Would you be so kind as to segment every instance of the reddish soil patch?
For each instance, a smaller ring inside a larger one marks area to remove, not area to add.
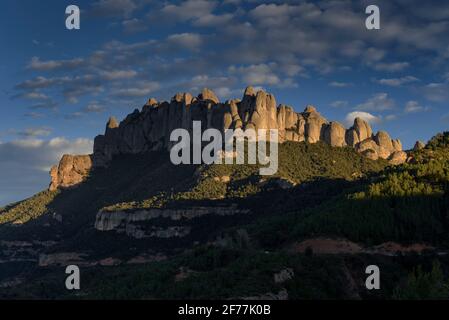
[[[348,253],[353,254],[362,252],[363,248],[357,244],[353,242],[343,239],[316,238],[305,240],[293,246],[293,251],[298,252],[304,253],[308,248],[312,249],[313,253],[322,254],[339,254]]]
[[[374,247],[363,247],[358,244],[345,239],[315,238],[307,239],[299,243],[295,243],[291,249],[294,252],[305,253],[308,248],[310,248],[314,254],[356,254],[361,253],[387,255],[391,256],[395,255],[399,252],[404,254],[408,254],[414,252],[419,254],[426,250],[436,250],[432,246],[421,243],[417,243],[409,245],[404,245],[393,242],[386,242]]]
[[[412,244],[407,246],[403,245],[393,242],[386,242],[382,244],[371,248],[366,251],[371,251],[378,254],[389,255],[396,255],[398,251],[399,252],[404,253],[413,253],[411,252],[421,253],[425,250],[434,250],[435,248],[431,246],[425,244],[419,243]]]

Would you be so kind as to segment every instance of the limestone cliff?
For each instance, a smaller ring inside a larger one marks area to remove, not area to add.
[[[347,129],[338,122],[328,122],[313,106],[309,106],[301,113],[295,112],[291,106],[277,105],[274,95],[261,91],[256,91],[251,87],[247,87],[242,99],[230,100],[222,103],[211,90],[205,89],[195,98],[189,93],[178,93],[170,101],[158,102],[154,99],[150,99],[141,110],[136,110],[119,123],[115,118],[110,118],[106,126],[105,134],[95,137],[93,156],[64,156],[58,167],[54,167],[51,172],[52,182],[50,189],[74,185],[82,181],[91,167],[106,167],[115,155],[124,154],[135,154],[158,150],[169,150],[171,146],[170,134],[174,129],[183,128],[192,131],[192,121],[201,121],[203,130],[214,128],[220,130],[241,128],[244,130],[249,128],[258,129],[279,129],[279,142],[292,141],[315,143],[321,140],[335,147],[352,146],[358,152],[374,160],[380,158],[387,159],[396,164],[404,162],[406,155],[399,140],[392,140],[386,132],[381,131],[374,135],[369,123],[360,118],[356,118],[352,127]]]
[[[48,189],[52,191],[60,187],[64,188],[72,186],[78,184],[84,180],[87,176],[92,167],[92,160],[90,155],[79,155],[75,156],[71,155],[64,155],[60,161],[58,166],[53,166],[50,171],[51,179],[51,183]]]

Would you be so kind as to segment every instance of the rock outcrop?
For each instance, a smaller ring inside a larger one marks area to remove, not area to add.
[[[398,165],[403,163],[407,161],[407,153],[406,153],[402,151],[395,151],[389,158],[389,162],[394,165]]]
[[[346,138],[346,130],[340,123],[336,122],[331,122],[330,124],[325,127],[324,136],[324,141],[329,144],[329,145],[338,147],[342,147],[347,145]]]
[[[50,172],[51,178],[51,182],[49,190],[53,191],[60,187],[65,188],[73,186],[78,184],[84,180],[88,176],[89,172],[92,167],[92,160],[90,155],[64,155],[61,160],[58,166],[53,166]]]
[[[425,143],[424,143],[421,141],[416,141],[416,142],[413,149],[415,151],[417,151],[425,148]]]
[[[158,218],[168,219],[175,222],[180,220],[187,221],[197,218],[209,215],[224,216],[229,216],[241,214],[247,214],[251,212],[246,209],[239,209],[235,204],[227,207],[196,207],[181,209],[159,209],[155,208],[126,211],[101,211],[97,213],[96,219],[94,227],[99,231],[114,231],[118,233],[124,233],[128,236],[139,239],[146,238],[181,238],[190,235],[191,227],[187,226],[171,225],[167,225],[163,227],[156,227],[150,223],[144,224]]]
[[[407,154],[402,150],[402,143],[398,140],[392,140],[387,132],[383,131],[379,131],[376,135],[365,139],[360,142],[355,146],[356,150],[371,159],[375,160],[379,158],[388,159],[390,163],[395,165],[400,164],[405,162],[407,158]]]
[[[207,215],[228,216],[239,214],[248,214],[249,210],[236,208],[238,207],[234,205],[226,207],[196,207],[181,209],[159,209],[155,208],[147,209],[142,209],[135,211],[101,211],[97,213],[94,228],[100,231],[108,231],[124,228],[129,228],[130,225],[159,218],[169,219],[173,221],[185,220],[189,220]]]
[[[95,137],[93,156],[64,156],[58,167],[54,167],[51,172],[52,179],[51,190],[61,187],[69,187],[82,181],[91,167],[106,167],[115,155],[124,154],[135,154],[158,150],[169,150],[173,144],[170,140],[170,134],[175,129],[182,128],[192,132],[192,121],[201,121],[202,129],[214,128],[223,132],[227,129],[279,129],[279,142],[292,141],[314,143],[322,141],[336,147],[350,146],[362,154],[374,160],[379,158],[391,160],[394,164],[400,163],[406,157],[399,140],[392,140],[386,132],[381,131],[374,135],[368,122],[360,118],[356,118],[352,127],[347,129],[337,122],[328,122],[311,104],[301,113],[296,113],[292,107],[277,104],[274,96],[261,90],[256,92],[253,87],[247,87],[241,100],[237,99],[221,102],[211,90],[205,89],[195,98],[189,93],[178,93],[169,101],[159,102],[152,98],[143,106],[142,110],[136,110],[119,123],[115,118],[110,118],[106,126],[105,134]]]
[[[277,273],[274,274],[274,282],[277,284],[281,284],[287,281],[292,279],[294,276],[294,270],[291,268],[286,268]]]

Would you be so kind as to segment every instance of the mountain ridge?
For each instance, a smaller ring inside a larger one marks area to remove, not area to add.
[[[318,112],[315,107],[310,105],[301,113],[295,112],[292,107],[281,104],[277,105],[273,95],[262,90],[256,91],[250,86],[245,89],[242,99],[234,99],[221,103],[213,91],[206,88],[195,98],[189,93],[178,93],[169,101],[158,102],[151,97],[141,110],[136,109],[119,123],[115,118],[111,117],[106,125],[105,133],[95,137],[93,155],[64,155],[57,166],[53,166],[50,173],[52,179],[49,190],[71,187],[80,183],[92,169],[107,166],[114,156],[122,154],[136,154],[151,151],[169,150],[173,144],[170,140],[170,133],[176,129],[182,128],[192,132],[192,121],[202,121],[202,131],[211,128],[218,129],[221,133],[228,129],[277,129],[279,133],[279,143],[289,141],[315,143],[322,141],[334,147],[351,146],[358,152],[372,160],[387,159],[392,164],[400,164],[406,161],[407,155],[402,149],[402,145],[399,139],[391,139],[387,132],[381,131],[374,134],[368,122],[360,118],[355,118],[353,126],[347,129],[341,124],[335,121],[329,121]]]
[[[171,163],[167,151],[155,151],[142,154],[124,154],[115,156],[107,166],[95,168],[77,188],[61,188],[55,191],[46,191],[11,207],[0,214],[2,239],[0,243],[0,297],[54,297],[81,298],[86,297],[181,298],[220,297],[227,298],[265,295],[285,289],[289,298],[323,297],[335,298],[350,297],[344,290],[348,273],[355,277],[354,291],[362,298],[391,298],[395,289],[408,290],[402,283],[413,268],[422,263],[427,265],[437,258],[444,272],[449,272],[448,239],[447,235],[449,199],[447,195],[449,133],[434,137],[423,149],[410,152],[408,163],[391,167],[384,158],[374,161],[363,156],[351,147],[334,148],[322,141],[315,143],[287,141],[279,146],[280,166],[277,176],[263,177],[257,174],[257,165],[193,165],[177,166]],[[83,297],[64,290],[64,266],[78,264],[83,271]],[[384,272],[385,290],[377,293],[367,292],[364,286],[366,264],[379,264]],[[275,282],[273,276],[290,267],[295,273],[284,285]],[[352,252],[346,252],[341,244],[363,248]],[[325,253],[336,246],[343,250]],[[123,285],[126,281],[138,285],[129,287]]]

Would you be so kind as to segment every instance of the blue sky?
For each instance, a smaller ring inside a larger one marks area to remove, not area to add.
[[[221,100],[240,97],[247,84],[262,88],[275,94],[278,103],[288,104],[301,112],[307,104],[313,104],[327,119],[340,121],[348,126],[348,119],[360,113],[368,118],[375,130],[386,130],[395,138],[400,138],[406,148],[411,148],[416,140],[426,141],[437,132],[447,130],[449,123],[449,4],[441,1],[247,1],[235,0],[219,1],[187,0],[183,1],[119,0],[74,1],[56,0],[37,1],[27,0],[4,0],[0,12],[0,177],[0,205],[21,199],[45,188],[49,183],[48,169],[64,153],[91,153],[93,137],[103,132],[107,118],[112,114],[120,119],[142,105],[151,97],[166,101],[177,92],[187,91],[197,95],[204,86],[213,89]],[[65,7],[75,3],[81,10],[81,30],[70,31],[65,28]],[[377,4],[381,12],[381,29],[368,31],[365,27],[365,7],[370,4]]]

